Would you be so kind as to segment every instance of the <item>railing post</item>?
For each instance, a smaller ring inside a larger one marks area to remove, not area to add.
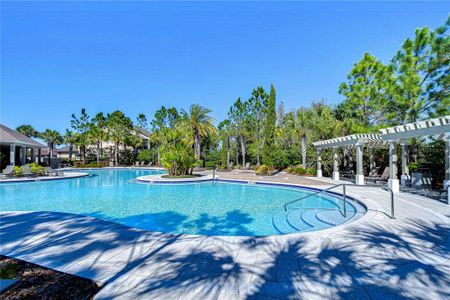
[[[216,169],[214,166],[213,171],[213,176],[212,183],[214,187],[215,184],[215,175]]]
[[[394,194],[392,189],[388,189],[390,190],[391,198],[391,219],[395,219],[394,204]]]
[[[343,188],[343,210],[344,217],[345,219],[347,214],[346,211],[346,186],[344,183]]]

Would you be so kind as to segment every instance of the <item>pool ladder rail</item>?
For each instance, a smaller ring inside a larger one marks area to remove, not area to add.
[[[339,219],[339,223],[347,221],[352,218],[354,214],[348,217],[347,206],[347,186],[358,187],[381,187],[377,185],[365,185],[363,186],[351,184],[337,184],[323,190],[318,191],[295,200],[289,202],[284,205],[284,212],[280,212],[274,215],[271,222],[277,231],[283,234],[292,233],[302,231],[307,231],[314,230],[315,227],[325,224],[331,226],[338,225],[334,221]],[[322,193],[326,193],[341,186],[343,190],[342,196],[343,208],[341,212],[339,208],[339,218],[336,214],[336,211],[328,213],[321,209],[307,208],[296,208],[290,207],[292,204],[297,203],[311,197]],[[395,219],[394,193],[391,188],[387,187],[390,194],[391,205],[390,218]]]

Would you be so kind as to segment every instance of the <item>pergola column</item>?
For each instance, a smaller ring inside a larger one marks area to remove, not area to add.
[[[390,142],[389,147],[389,177],[388,184],[389,188],[391,188],[394,193],[398,193],[399,191],[399,181],[397,178],[397,143],[395,142]]]
[[[450,185],[450,139],[446,139],[448,140],[445,140],[445,182],[445,186]]]
[[[448,137],[445,141],[445,175],[444,188],[448,189],[448,188],[450,185],[450,137]],[[450,206],[450,194],[448,191],[447,196],[447,202]]]
[[[15,165],[16,150],[16,146],[15,144],[11,144],[10,147],[10,165]]]
[[[22,166],[26,164],[26,148],[25,146],[21,146],[21,164]]]
[[[373,172],[376,166],[375,164],[374,155],[374,148],[369,148],[369,172],[371,176],[373,176]]]
[[[339,164],[337,151],[337,147],[333,147],[333,168],[332,179],[336,181],[339,181]]]
[[[358,144],[356,144],[356,171],[355,184],[358,185],[364,185],[364,181],[363,164],[363,149],[362,145]]]
[[[38,164],[41,164],[41,148],[38,148]]]
[[[321,150],[319,150],[321,149],[317,150],[317,171],[316,176],[318,177],[322,177],[321,160]]]
[[[34,159],[34,155],[35,157],[34,153],[35,149],[34,148],[30,148],[30,160],[33,164],[35,162]]]
[[[406,186],[409,178],[408,173],[409,173],[408,164],[408,160],[407,147],[405,143],[402,143],[401,146],[401,184],[402,186]]]

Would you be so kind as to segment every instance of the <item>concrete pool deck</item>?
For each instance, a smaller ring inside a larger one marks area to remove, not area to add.
[[[341,298],[374,299],[382,298],[391,299],[413,298],[418,299],[448,299],[450,295],[450,206],[419,196],[401,192],[396,198],[396,220],[388,217],[390,205],[388,192],[378,188],[348,188],[349,195],[362,201],[368,207],[368,213],[359,220],[321,231],[268,237],[222,237],[167,234],[136,229],[90,217],[52,212],[2,212],[0,227],[1,254],[29,261],[46,267],[92,279],[103,287],[95,298],[100,299],[118,298],[173,299],[337,299]],[[331,184],[326,179],[319,180],[307,178],[311,186],[325,187]],[[293,183],[304,182],[304,177],[293,180],[281,180]]]

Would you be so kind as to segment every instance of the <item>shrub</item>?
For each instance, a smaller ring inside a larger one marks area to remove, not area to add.
[[[412,162],[408,164],[409,170],[411,173],[415,172],[419,170],[419,164],[414,162]]]
[[[288,168],[287,169],[286,171],[291,174],[298,175],[316,175],[316,170],[313,168],[305,168],[301,165],[297,165],[299,166],[292,166]]]
[[[13,171],[14,175],[17,177],[22,176],[23,172],[21,167],[19,166],[14,166]]]
[[[137,161],[145,161],[147,163],[152,161],[152,151],[149,149],[145,150],[143,150],[138,153],[137,157]]]
[[[30,165],[30,169],[31,173],[32,173],[38,176],[44,175],[46,172],[45,168],[36,163],[31,163]]]
[[[260,165],[256,170],[256,174],[259,175],[268,175],[270,172],[270,168],[268,166],[264,165]]]

